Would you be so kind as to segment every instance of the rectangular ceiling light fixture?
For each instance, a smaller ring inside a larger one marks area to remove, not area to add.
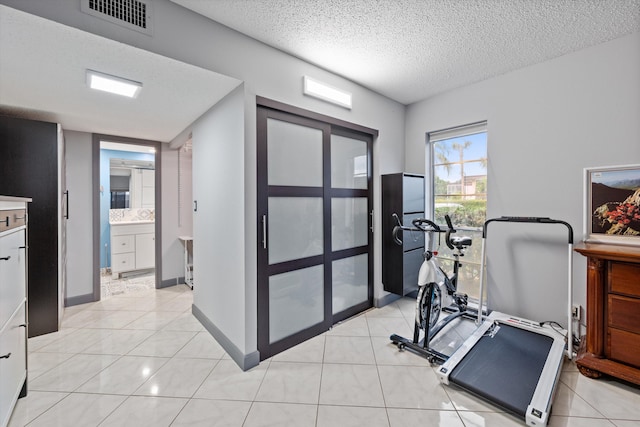
[[[142,83],[119,77],[87,69],[86,73],[87,83],[90,88],[108,92],[132,98],[138,97],[137,96],[142,87]]]
[[[304,94],[336,104],[349,109],[352,109],[352,94],[343,90],[334,87],[314,79],[307,76],[303,77],[304,86],[303,90]]]

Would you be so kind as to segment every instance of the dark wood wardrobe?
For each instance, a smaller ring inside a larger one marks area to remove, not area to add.
[[[64,177],[64,143],[61,130],[58,124],[10,117],[0,115],[0,194],[6,195],[33,198],[29,208],[29,227],[27,240],[29,249],[28,270],[28,302],[29,337],[36,336],[57,331],[63,308],[61,297],[64,291],[65,217],[68,213]]]

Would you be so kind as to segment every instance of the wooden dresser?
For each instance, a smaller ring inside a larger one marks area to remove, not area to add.
[[[606,244],[583,243],[576,246],[575,250],[587,257],[587,336],[583,340],[576,361],[579,371],[587,377],[597,378],[605,374],[640,385],[640,247]]]

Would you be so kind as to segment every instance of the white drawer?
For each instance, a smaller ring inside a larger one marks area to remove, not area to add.
[[[134,222],[132,223],[127,223],[123,224],[113,223],[110,225],[111,233],[111,237],[123,235],[130,235],[146,233],[155,233],[155,223],[151,222],[138,223]]]
[[[113,236],[111,241],[112,249],[112,254],[118,254],[130,252],[135,252],[135,235],[123,235],[121,236]]]
[[[112,272],[114,273],[133,270],[135,269],[135,253],[131,252],[132,253],[116,254],[113,255],[111,264]]]
[[[23,325],[25,324],[25,307],[23,303],[21,308],[15,312],[13,316],[0,332],[0,357],[9,355],[0,359],[0,391],[0,426],[6,426],[8,422],[23,385],[26,378],[26,329]]]
[[[0,238],[0,327],[5,324],[16,309],[25,299],[25,269],[26,253],[24,248],[25,244],[25,233],[24,228],[16,231],[3,234]]]

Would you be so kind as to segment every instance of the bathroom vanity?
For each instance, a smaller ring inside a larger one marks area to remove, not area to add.
[[[121,221],[110,223],[111,251],[111,271],[114,278],[119,278],[121,273],[155,268],[155,221]]]

